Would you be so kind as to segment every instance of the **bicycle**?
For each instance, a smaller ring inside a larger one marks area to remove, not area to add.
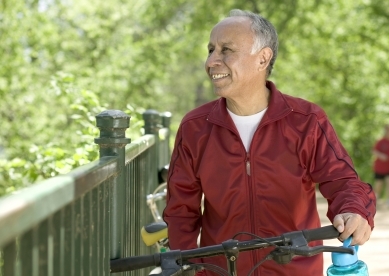
[[[169,165],[167,165],[158,171],[159,186],[150,194],[146,196],[146,202],[151,212],[154,219],[154,222],[151,223],[142,227],[141,232],[141,236],[144,243],[148,246],[156,246],[158,252],[164,252],[169,250],[167,227],[166,223],[163,220],[161,215],[159,211],[160,207],[157,206],[157,202],[161,201],[166,199],[167,190],[167,176]],[[202,207],[203,205],[203,199],[202,201]]]
[[[166,189],[167,185],[166,181],[167,179],[167,174],[169,166],[167,165],[158,170],[158,187],[150,194],[146,195],[146,202],[151,212],[154,219],[154,222],[151,223],[142,227],[141,232],[141,236],[144,243],[148,246],[155,245],[157,252],[164,252],[168,250],[167,225],[162,219],[162,217],[159,211],[160,207],[156,206],[158,202],[165,199],[167,193]]]
[[[152,194],[147,195],[146,199],[147,205],[148,205],[154,219],[154,222],[151,223],[142,227],[141,232],[141,236],[144,243],[148,246],[156,245],[157,252],[164,252],[168,249],[167,227],[166,223],[163,221],[156,202],[166,198],[166,183],[162,183],[156,188]]]
[[[259,237],[252,234],[255,238],[250,240],[242,241],[231,239],[217,245],[203,247],[187,250],[172,250],[167,252],[157,253],[150,255],[136,256],[119,259],[115,259],[110,262],[111,273],[135,270],[153,266],[160,266],[162,272],[156,275],[171,276],[178,276],[188,271],[199,271],[205,269],[221,274],[237,276],[237,260],[239,252],[266,248],[272,246],[276,248],[252,268],[249,275],[265,261],[271,259],[275,261],[279,264],[286,264],[290,262],[294,256],[303,256],[310,257],[325,252],[336,252],[354,254],[353,248],[326,246],[322,245],[309,248],[308,243],[314,241],[338,238],[340,234],[333,225],[312,229],[288,232],[276,237],[264,238]],[[217,255],[225,255],[228,263],[228,271],[212,265],[199,263],[197,264],[188,262],[191,259],[215,256]]]

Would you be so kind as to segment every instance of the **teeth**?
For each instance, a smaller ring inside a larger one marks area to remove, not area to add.
[[[213,80],[222,78],[228,76],[228,74],[216,74],[211,76]]]

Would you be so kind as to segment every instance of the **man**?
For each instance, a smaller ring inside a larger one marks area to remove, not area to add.
[[[373,154],[375,158],[373,170],[374,170],[374,177],[375,179],[374,188],[377,199],[379,199],[382,193],[383,188],[385,183],[385,194],[383,197],[384,199],[389,200],[389,125],[385,125],[384,130],[384,136],[375,143],[373,150]]]
[[[164,212],[164,219],[168,225],[169,244],[172,249],[188,249],[197,247],[196,241],[201,228],[200,246],[219,244],[239,232],[250,232],[262,237],[275,236],[285,232],[321,227],[316,205],[315,183],[320,183],[320,191],[329,202],[328,217],[339,231],[341,241],[353,234],[353,244],[362,244],[368,240],[372,230],[375,211],[375,196],[370,185],[360,181],[350,158],[339,141],[324,111],[316,105],[301,99],[282,94],[273,83],[267,80],[272,70],[277,54],[277,34],[270,22],[258,15],[240,10],[232,10],[229,17],[216,24],[211,32],[205,69],[214,86],[214,91],[220,98],[193,110],[184,117],[178,131],[169,169],[167,206]],[[281,266],[272,261],[266,261],[255,271],[254,275],[323,275],[323,260],[321,254],[310,258],[295,257],[291,263]],[[238,275],[246,275],[255,264],[266,256],[270,249],[240,253],[238,260]],[[225,257],[213,257],[202,261],[212,263],[227,269]],[[204,193],[204,211],[199,207]]]

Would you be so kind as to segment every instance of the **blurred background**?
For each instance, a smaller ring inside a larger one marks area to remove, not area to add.
[[[147,109],[172,112],[172,131],[176,131],[182,116],[191,109],[215,98],[204,70],[209,32],[233,7],[260,13],[274,24],[279,34],[280,48],[271,79],[283,93],[301,97],[319,104],[327,113],[343,144],[352,157],[361,178],[368,183],[373,183],[371,149],[375,141],[383,135],[383,124],[389,123],[389,74],[388,55],[389,2],[368,0],[269,0],[265,1],[241,0],[94,0],[0,0],[0,195],[9,193],[36,181],[63,173],[98,158],[98,149],[92,140],[99,135],[95,123],[95,115],[106,109],[119,109],[131,115],[131,128],[126,135],[134,140],[142,134],[142,112]]]

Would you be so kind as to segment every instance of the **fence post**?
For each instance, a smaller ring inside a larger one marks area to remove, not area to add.
[[[159,160],[160,156],[159,152],[160,144],[159,135],[159,131],[162,127],[160,113],[155,110],[149,109],[142,114],[144,122],[144,126],[145,134],[151,134],[155,136],[155,142],[156,146],[153,151],[153,157],[151,161],[150,168],[154,168],[155,172],[152,172],[152,177],[149,178],[148,186],[154,189],[156,184],[158,181],[158,171],[160,168]]]
[[[123,211],[126,181],[125,162],[125,146],[132,141],[125,137],[125,131],[130,125],[130,116],[119,110],[106,110],[96,116],[96,124],[100,131],[100,137],[95,139],[95,143],[99,145],[100,149],[100,157],[111,156],[117,156],[118,167],[119,171],[118,175],[114,179],[112,186],[112,191],[110,203],[110,244],[111,248],[110,253],[110,258],[113,259],[120,258],[122,253],[123,230],[124,226],[123,217]]]
[[[152,134],[156,135],[156,138],[158,138],[159,129],[162,127],[160,113],[155,110],[154,110],[148,109],[150,110],[146,110],[142,115],[145,123],[144,127],[145,131],[145,134]]]
[[[168,129],[166,137],[165,145],[162,148],[160,152],[161,154],[160,158],[160,162],[162,166],[166,166],[170,161],[170,128],[172,113],[167,111],[160,114],[160,115],[162,119],[162,123],[163,127]]]
[[[160,115],[162,118],[162,123],[163,127],[170,128],[171,119],[172,115],[171,112],[166,111],[166,112],[161,113]]]

